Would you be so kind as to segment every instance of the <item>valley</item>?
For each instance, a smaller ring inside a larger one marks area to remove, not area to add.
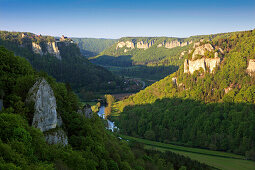
[[[75,38],[44,36],[26,32],[16,32],[0,31],[0,71],[1,75],[0,84],[1,109],[0,114],[0,151],[0,169],[16,169],[96,169],[228,169],[255,169],[255,116],[254,112],[255,94],[254,74],[255,70],[255,30],[179,38],[157,37],[125,37],[118,40]],[[88,42],[92,45],[87,47]]]

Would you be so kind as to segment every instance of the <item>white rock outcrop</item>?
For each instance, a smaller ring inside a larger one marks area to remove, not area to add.
[[[46,45],[46,50],[45,54],[42,50],[42,47],[38,44],[34,42],[32,42],[32,49],[34,53],[38,54],[43,55],[48,53],[52,55],[53,55],[57,56],[55,57],[61,60],[62,59],[56,42],[48,42],[44,45]]]
[[[208,72],[212,73],[214,69],[215,68],[220,64],[221,60],[221,59],[217,57],[218,58],[205,58],[194,60],[189,60],[185,59],[184,64],[184,73],[189,73],[193,74],[196,70],[198,70],[202,68],[205,71],[210,71]]]
[[[40,45],[35,43],[36,42],[32,42],[32,49],[34,53],[38,54],[43,55],[42,49]]]
[[[210,52],[214,50],[214,49],[211,44],[207,43],[209,44],[206,44],[196,47],[195,50],[192,55],[192,59],[195,59],[197,55],[203,56],[204,54],[205,56],[205,52],[208,51]]]
[[[154,40],[153,40],[149,42],[147,42],[141,41],[137,43],[137,48],[142,49],[147,49],[151,47],[153,44],[154,46]]]
[[[44,78],[40,79],[40,81],[39,79],[29,91],[29,97],[26,101],[33,102],[34,102],[34,115],[32,125],[37,128],[41,130],[43,132],[52,129],[56,128],[57,124],[56,97],[55,99],[54,93],[50,86]]]
[[[29,91],[28,93],[28,97],[26,100],[26,102],[34,105],[34,114],[32,122],[32,126],[39,129],[43,132],[45,133],[46,141],[51,141],[50,144],[57,144],[60,142],[60,144],[66,145],[67,143],[67,139],[66,135],[63,135],[64,131],[59,132],[60,128],[56,130],[57,127],[61,127],[63,123],[60,115],[58,115],[56,109],[57,109],[56,100],[54,93],[52,89],[48,83],[44,78],[42,78],[37,81]],[[50,130],[50,132],[54,131],[49,137],[48,135]],[[64,141],[64,143],[63,143],[60,141]]]
[[[164,45],[164,47],[169,49],[177,47],[183,47],[188,45],[192,43],[192,41],[188,42],[189,41],[185,42],[182,42],[178,40],[173,40],[175,41],[165,42],[165,41],[160,44],[157,45],[157,47],[163,47]]]
[[[180,42],[177,40],[169,42],[167,42],[165,44],[165,48],[173,48],[181,46],[181,42]]]
[[[57,42],[48,42],[47,45],[47,49],[48,53],[49,53],[56,56],[56,58],[60,59],[61,60],[62,59],[60,55],[60,52],[56,43]]]
[[[135,44],[131,41],[125,41],[127,42],[120,41],[122,42],[118,42],[116,48],[116,49],[125,47],[133,49],[135,48]]]
[[[250,59],[248,64],[247,71],[247,72],[250,76],[254,74],[255,72],[255,59]]]
[[[125,42],[118,42],[116,48],[116,49],[125,47],[126,43],[125,45]]]

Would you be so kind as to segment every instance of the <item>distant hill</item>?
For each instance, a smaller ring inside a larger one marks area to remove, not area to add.
[[[109,47],[113,45],[113,44],[118,41],[115,39],[106,39],[88,38],[72,38],[78,45],[81,50],[81,52],[84,56],[89,57],[95,56],[97,55],[104,50]]]
[[[89,59],[92,63],[100,65],[105,66],[115,73],[124,76],[128,76],[151,79],[158,80],[176,71],[183,64],[184,60],[188,53],[193,48],[194,44],[200,41],[206,41],[218,36],[226,34],[216,34],[214,35],[210,35],[192,36],[188,38],[161,37],[124,37],[120,39],[110,47],[106,49],[98,55],[94,57],[90,57]],[[119,66],[118,70],[114,69]],[[113,69],[110,67],[114,67]]]

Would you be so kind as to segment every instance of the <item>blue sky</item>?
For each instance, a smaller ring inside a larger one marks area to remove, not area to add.
[[[153,36],[186,37],[193,35],[209,34],[216,33],[255,29],[255,0],[195,0],[191,1],[187,0],[130,0],[126,1],[122,0],[34,0],[0,0],[0,30],[15,31],[26,31],[45,35],[60,36],[63,34],[69,37],[83,37],[106,38],[118,38],[126,36]]]

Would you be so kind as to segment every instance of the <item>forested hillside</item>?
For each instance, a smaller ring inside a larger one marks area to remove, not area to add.
[[[254,110],[255,98],[254,70],[255,46],[255,30],[250,31],[238,32],[215,36],[212,40],[202,42],[187,55],[184,66],[182,65],[178,71],[166,77],[127,99],[115,103],[114,108],[117,112],[121,112],[119,117],[116,118],[117,124],[121,131],[129,135],[138,136],[153,140],[164,142],[176,142],[191,146],[207,148],[215,150],[221,150],[246,155],[247,158],[255,160],[255,114]],[[209,51],[201,52],[204,47],[213,48]],[[200,55],[193,55],[195,51]],[[196,64],[201,64],[201,67]]]
[[[88,38],[72,38],[78,45],[81,50],[81,53],[87,57],[92,57],[98,55],[99,53],[113,45],[117,40],[115,39],[106,39]]]
[[[2,47],[0,47],[0,90],[1,94],[0,99],[3,99],[4,108],[0,112],[0,169],[99,169],[177,169],[181,168],[196,169],[211,169],[211,167],[170,152],[166,154],[154,151],[146,151],[140,146],[129,146],[126,141],[120,140],[111,133],[106,130],[102,120],[95,114],[89,118],[84,115],[78,114],[77,111],[81,106],[78,98],[67,84],[62,83],[58,83],[51,77],[44,73],[39,73],[35,71],[26,59],[18,56]],[[34,108],[30,107],[26,100],[29,90],[38,79],[43,77],[47,80],[54,92],[57,104],[57,111],[61,116],[63,120],[63,128],[68,137],[68,146],[56,145],[49,145],[45,140],[44,134],[38,129],[32,126],[30,121],[34,114]]]
[[[206,41],[216,37],[223,36],[227,36],[228,32],[223,34],[217,34],[197,36],[192,36],[188,38],[181,38],[159,37],[125,37],[120,39],[114,44],[110,47],[106,49],[98,55],[90,58],[90,62],[100,65],[105,66],[114,73],[125,76],[134,76],[138,72],[144,75],[142,76],[139,75],[135,77],[146,77],[150,79],[158,80],[176,71],[183,63],[184,59],[193,48],[194,44],[200,41]],[[154,75],[148,74],[154,71]],[[119,67],[117,71],[114,68]]]
[[[88,94],[92,92],[110,92],[122,91],[124,85],[122,80],[103,67],[97,66],[89,62],[86,58],[82,56],[79,49],[75,43],[71,43],[69,39],[65,41],[57,42],[54,37],[37,35],[30,33],[0,31],[0,44],[10,50],[14,51],[15,54],[23,57],[27,59],[37,71],[42,71],[46,72],[52,76],[58,81],[69,83],[76,92],[80,93],[83,98],[87,98]],[[50,47],[49,43],[54,43],[54,52],[47,50]],[[60,58],[56,58],[58,54]]]

